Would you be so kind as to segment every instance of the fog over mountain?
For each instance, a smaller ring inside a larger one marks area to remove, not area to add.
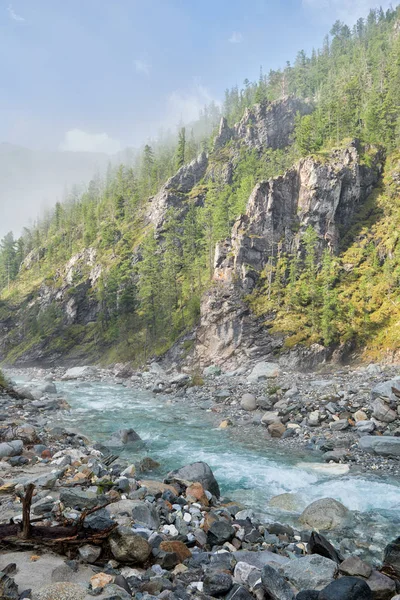
[[[108,155],[101,153],[61,151],[42,151],[34,150],[3,142],[0,146],[0,205],[1,209],[0,232],[0,238],[11,230],[18,236],[23,226],[29,226],[38,216],[39,212],[54,205],[57,200],[61,200],[72,186],[87,183],[95,173],[104,171],[110,159]]]

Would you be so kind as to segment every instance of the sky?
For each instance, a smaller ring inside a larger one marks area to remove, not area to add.
[[[175,128],[180,120],[187,122],[194,119],[203,105],[213,100],[221,102],[226,88],[258,77],[260,66],[266,71],[294,60],[297,52],[319,47],[334,21],[338,18],[352,24],[378,3],[373,0],[200,0],[49,0],[0,0],[0,140],[34,149],[114,153],[127,146],[138,146],[164,128]],[[381,0],[382,8],[388,8],[392,2]]]

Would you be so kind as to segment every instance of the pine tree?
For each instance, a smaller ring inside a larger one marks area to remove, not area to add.
[[[176,166],[178,170],[181,167],[185,164],[186,152],[186,132],[185,127],[182,127],[179,132],[178,140],[178,144],[176,154]]]

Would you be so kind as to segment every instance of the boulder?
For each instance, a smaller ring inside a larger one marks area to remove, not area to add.
[[[305,509],[299,519],[301,523],[313,529],[324,530],[334,529],[343,525],[348,517],[349,513],[348,509],[343,504],[332,498],[323,498],[312,503]]]
[[[347,419],[339,419],[341,420],[331,422],[330,425],[330,429],[333,431],[341,431],[345,430],[349,428],[349,423]]]
[[[184,466],[179,469],[170,472],[165,480],[165,483],[169,483],[176,482],[181,483],[187,486],[191,483],[198,482],[202,484],[203,488],[211,493],[218,498],[220,497],[220,489],[212,471],[208,464],[204,462],[196,462]]]
[[[281,423],[281,420],[277,412],[270,411],[266,411],[261,419],[261,423],[264,425],[268,426],[274,423]]]
[[[23,449],[23,440],[14,440],[9,442],[0,443],[0,458],[6,458],[15,456],[20,455]]]
[[[151,547],[147,540],[135,533],[131,529],[124,527],[119,527],[115,530],[114,530],[109,538],[109,542],[112,553],[116,560],[124,563],[137,564],[142,564],[146,562],[151,553]]]
[[[350,556],[341,563],[339,567],[340,573],[347,576],[360,576],[366,578],[370,577],[372,570],[371,566],[364,562],[357,556]]]
[[[63,488],[60,493],[60,500],[64,505],[65,507],[81,509],[91,509],[101,505],[105,505],[107,502],[107,498],[103,495],[99,495],[93,491],[86,491],[76,488]]]
[[[87,544],[79,548],[78,552],[80,557],[82,561],[90,564],[95,563],[100,556],[101,552],[101,547],[100,547]]]
[[[283,510],[294,512],[304,509],[304,504],[302,500],[295,494],[291,493],[284,493],[279,495],[272,497],[269,502],[269,506]]]
[[[227,594],[232,587],[233,583],[231,575],[227,573],[216,571],[211,571],[206,573],[203,582],[203,589],[204,593],[210,596],[215,597],[223,596]]]
[[[285,425],[281,423],[273,423],[268,426],[268,431],[270,434],[272,438],[281,438],[284,433],[285,433],[286,429]]]
[[[294,594],[290,586],[278,571],[269,565],[265,565],[262,570],[261,575],[262,584],[268,598],[272,600],[294,600]]]
[[[84,527],[90,529],[94,531],[103,531],[112,527],[115,523],[110,517],[106,509],[101,509],[86,517],[84,521]]]
[[[181,373],[179,373],[174,375],[170,378],[169,383],[178,387],[182,387],[189,383],[190,381],[190,376],[187,374]]]
[[[249,580],[252,576],[256,576],[258,580],[261,575],[261,571],[256,567],[245,562],[241,561],[236,564],[234,571],[234,579],[236,583],[241,584],[248,585]]]
[[[105,446],[113,448],[121,447],[129,444],[137,442],[142,441],[140,436],[131,428],[123,428],[112,434],[111,438],[104,443]]]
[[[253,394],[245,393],[242,397],[240,403],[242,408],[247,411],[253,411],[257,409],[257,403],[256,398]]]
[[[337,563],[325,557],[315,554],[316,555],[305,556],[291,561],[283,567],[283,573],[288,580],[299,590],[306,589],[315,589],[320,590],[327,586],[334,578],[337,571]]]
[[[396,377],[396,378],[380,383],[373,388],[371,392],[372,399],[379,398],[387,398],[388,400],[397,402],[398,400],[397,396],[393,393],[393,388],[400,392],[400,377]]]
[[[372,406],[373,408],[373,412],[372,414],[375,419],[384,423],[390,423],[396,420],[398,416],[396,412],[390,408],[389,404],[382,399],[378,397],[374,402]]]
[[[160,520],[155,506],[142,502],[138,502],[133,505],[132,510],[132,517],[135,523],[141,525],[150,529],[155,530],[160,526]]]
[[[365,581],[356,577],[345,577],[338,579],[331,583],[319,593],[318,600],[373,600],[373,596],[371,590]]]
[[[335,548],[325,537],[320,534],[316,532],[312,532],[308,545],[308,550],[310,554],[317,554],[325,557],[337,563],[338,564],[342,562],[343,558],[340,554]]]
[[[82,378],[92,377],[98,375],[98,368],[91,366],[83,366],[81,367],[75,367],[68,369],[61,379],[64,380],[74,380]]]
[[[359,443],[359,447],[366,452],[383,456],[400,456],[400,437],[390,436],[367,436],[360,437]]]
[[[387,545],[384,550],[383,563],[386,567],[387,566],[391,567],[399,578],[400,580],[400,536]]]
[[[376,426],[374,421],[370,420],[361,420],[356,423],[356,427],[357,431],[361,434],[367,434],[371,433],[375,430]]]
[[[211,546],[218,545],[222,545],[226,542],[231,541],[235,534],[235,530],[228,522],[224,521],[216,521],[211,524],[208,530],[207,535],[207,543]]]
[[[254,600],[254,596],[243,586],[239,585],[234,585],[229,593],[225,598],[225,600]]]
[[[19,597],[18,587],[14,580],[5,573],[0,571],[0,598],[3,600],[18,600],[20,596]]]
[[[262,361],[256,364],[248,378],[248,381],[254,383],[271,378],[275,378],[279,375],[280,371],[279,365],[277,363],[267,362]]]
[[[366,413],[362,410],[359,410],[354,413],[354,418],[357,423],[360,422],[369,420],[368,419],[368,417]]]
[[[367,583],[372,592],[372,596],[374,600],[391,600],[396,592],[396,586],[394,580],[383,574],[378,571],[374,570],[369,578],[368,577]]]

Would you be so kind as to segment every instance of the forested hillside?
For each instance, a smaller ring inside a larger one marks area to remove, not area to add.
[[[198,123],[180,129],[175,143],[146,144],[135,162],[109,169],[106,178],[93,178],[82,195],[72,195],[16,240],[10,232],[0,244],[0,326],[2,333],[1,358],[7,362],[87,358],[107,362],[122,360],[143,361],[153,354],[161,354],[198,322],[202,295],[215,284],[214,257],[216,244],[231,236],[232,226],[245,209],[255,184],[282,175],[304,157],[311,156],[315,164],[331,164],[333,148],[357,147],[356,165],[362,176],[369,169],[374,191],[352,211],[352,219],[342,225],[338,245],[319,244],[320,233],[313,225],[294,233],[291,244],[275,243],[251,290],[243,289],[241,295],[256,315],[265,320],[269,333],[286,336],[283,351],[299,344],[319,343],[334,348],[347,344],[377,355],[399,347],[400,211],[400,9],[371,11],[366,20],[360,19],[353,29],[336,21],[322,48],[308,56],[302,51],[280,71],[260,72],[260,79],[226,91],[223,106],[206,107]]]

